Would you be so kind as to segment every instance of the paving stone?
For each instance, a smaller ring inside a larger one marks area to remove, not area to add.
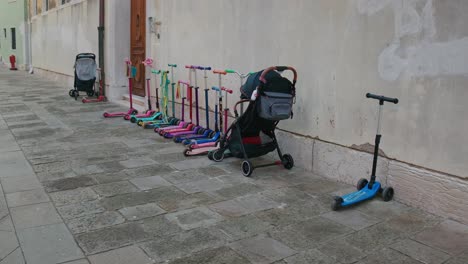
[[[153,176],[161,176],[169,173],[173,171],[173,169],[166,165],[149,165],[151,166],[147,166],[130,169],[126,169],[125,172],[130,178],[148,177]]]
[[[254,212],[271,209],[272,208],[276,208],[281,206],[279,203],[275,202],[264,197],[258,194],[253,194],[255,195],[249,195],[241,197],[239,197],[235,199],[238,204],[244,208],[246,208],[248,212],[252,213]]]
[[[275,226],[284,226],[310,219],[317,217],[321,213],[325,210],[314,200],[312,199],[308,201],[302,201],[291,205],[283,204],[281,206],[268,210],[262,211],[255,213],[258,218]]]
[[[299,184],[299,185],[295,186],[300,190],[311,195],[318,195],[335,191],[340,189],[341,188],[346,187],[345,185],[329,180],[317,178],[312,181],[313,182]]]
[[[25,264],[24,258],[22,252],[20,248],[19,247],[15,250],[2,260],[1,259],[0,264]]]
[[[234,173],[230,173],[232,174],[228,174],[215,177],[211,177],[223,182],[226,186],[238,185],[244,183],[254,183],[255,181],[249,177],[239,176],[241,175]]]
[[[119,172],[108,173],[104,173],[94,174],[91,176],[100,184],[104,184],[109,183],[122,181],[126,180],[131,179],[131,177],[123,171],[119,171]]]
[[[407,236],[411,236],[411,235],[421,231],[426,228],[434,227],[441,222],[440,218],[430,214],[422,212],[418,210],[413,209],[405,212],[397,216],[390,218],[387,222],[388,226],[395,230],[402,232]]]
[[[319,217],[308,220],[284,227],[274,231],[270,232],[272,238],[276,239],[296,250],[307,250],[329,241],[343,236],[352,232],[352,229],[337,223],[332,222],[324,218]]]
[[[152,236],[157,237],[166,237],[175,233],[177,233],[183,231],[176,223],[170,222],[164,215],[161,215],[153,217],[149,218],[146,218],[138,222],[141,224],[144,231]]]
[[[150,177],[138,178],[130,180],[130,182],[134,184],[136,186],[141,190],[146,190],[158,188],[164,186],[171,186],[172,184],[160,176],[154,176]]]
[[[126,168],[138,168],[150,165],[154,165],[159,163],[157,161],[147,158],[140,158],[136,159],[129,159],[124,161],[120,161],[119,163]]]
[[[464,264],[468,263],[468,251],[465,253],[452,258],[444,264]]]
[[[360,261],[355,263],[364,264],[384,263],[387,264],[421,264],[420,262],[400,253],[397,251],[391,249],[385,248],[369,255]]]
[[[127,220],[132,221],[141,219],[158,215],[165,213],[166,211],[159,207],[157,204],[153,203],[147,203],[149,204],[138,205],[136,206],[123,208],[118,211],[127,219]]]
[[[24,206],[11,208],[11,215],[16,229],[21,229],[46,225],[52,224],[61,223],[62,221],[60,217],[57,213],[52,203],[42,203],[38,204],[28,205]]]
[[[216,166],[205,166],[207,167],[203,167],[199,168],[196,170],[197,172],[207,176],[212,177],[223,175],[225,175],[229,173],[229,171],[228,171]]]
[[[360,249],[355,247],[351,244],[345,241],[340,238],[330,241],[319,247],[318,250],[333,260],[333,263],[341,263],[345,264],[350,263],[354,263],[361,259],[365,256],[364,252]],[[368,246],[372,248],[372,245]]]
[[[6,195],[7,202],[9,207],[14,207],[33,204],[40,203],[48,202],[49,198],[42,188],[38,189],[36,189],[27,191],[12,193]]]
[[[196,181],[205,180],[207,180],[211,177],[207,175],[193,170],[188,170],[186,171],[175,171],[168,174],[161,176],[165,179],[173,184],[178,184]]]
[[[179,199],[185,196],[183,192],[174,187],[162,187],[160,188],[146,191],[124,194],[106,198],[102,199],[100,202],[101,205],[108,210],[115,210],[127,207],[130,207],[142,204],[161,201],[162,200],[174,199]]]
[[[52,224],[54,225],[49,225],[25,229],[19,230],[18,235],[24,254],[27,263],[42,264],[60,263],[83,258],[83,254],[80,249],[76,244],[72,236],[64,224]]]
[[[209,179],[197,181],[178,184],[177,183],[176,187],[189,194],[200,192],[212,192],[223,188],[226,187],[226,184],[214,178],[210,179]]]
[[[87,259],[82,259],[73,261],[69,262],[63,263],[61,264],[89,264],[89,263]]]
[[[89,257],[91,264],[130,264],[128,263],[135,264],[150,264],[154,262],[139,248],[135,246],[126,247],[117,249],[102,253],[90,256]]]
[[[173,162],[168,164],[169,166],[174,168],[175,169],[180,171],[185,170],[195,169],[209,166],[214,164],[214,162],[210,160],[205,157],[201,158],[192,158],[181,161]]]
[[[33,170],[21,151],[11,151],[6,153],[0,153],[0,166],[2,169],[0,172],[0,178],[13,177],[15,178],[20,177],[34,176],[34,172]]]
[[[301,252],[297,254],[286,258],[284,263],[291,264],[310,264],[314,263],[321,264],[333,264],[337,263],[336,261],[326,255],[315,249],[312,249],[307,251]]]
[[[26,177],[14,177],[2,178],[0,181],[3,187],[5,193],[12,193],[42,188],[42,186],[35,176],[28,176]]]
[[[249,183],[242,183],[237,185],[231,186],[217,190],[214,192],[216,195],[225,199],[231,199],[251,194],[255,194],[260,192],[264,190],[256,185]]]
[[[438,250],[409,239],[405,239],[394,244],[389,247],[400,252],[401,253],[421,262],[428,264],[439,264],[444,262],[450,258],[450,255]]]
[[[1,219],[0,220],[0,231],[14,232],[14,229],[12,221],[10,217],[11,216],[6,216]]]
[[[267,223],[262,221],[256,217],[251,215],[247,215],[242,217],[234,218],[218,223],[216,227],[225,232],[233,241],[250,237],[263,233],[273,228],[273,226]]]
[[[123,166],[120,162],[122,161],[111,161],[107,162],[103,162],[98,164],[98,167],[106,173],[114,172],[118,172],[123,170],[127,167]]]
[[[57,210],[62,217],[62,218],[66,219],[70,219],[82,217],[88,215],[90,215],[100,213],[105,211],[105,208],[101,206],[98,200],[93,200],[95,201],[87,201],[79,203],[68,205],[57,207]]]
[[[200,192],[198,193],[191,194],[179,197],[171,197],[163,198],[158,201],[159,206],[169,212],[172,211],[179,210],[188,209],[202,205],[211,204],[220,201],[212,196],[206,193]]]
[[[223,217],[215,212],[212,211],[205,207],[198,207],[196,208],[190,209],[167,214],[165,215],[168,220],[177,223],[182,229],[187,230],[202,227],[206,227],[214,224],[218,222],[223,220]]]
[[[372,250],[377,250],[384,247],[397,242],[395,241],[404,235],[403,232],[390,228],[387,223],[383,222],[364,229],[363,229],[351,234],[343,239],[349,244],[350,244],[366,253]],[[373,247],[369,247],[370,244]]]
[[[251,213],[250,211],[242,206],[235,200],[229,200],[210,205],[209,208],[215,211],[224,216],[229,217],[237,217]]]
[[[16,236],[14,232],[2,231],[0,231],[0,260],[4,258],[14,251],[15,249],[19,247],[19,245]]]
[[[396,201],[385,202],[380,199],[373,199],[366,202],[360,204],[356,209],[368,215],[373,216],[380,219],[389,219],[387,218],[398,216],[410,210],[408,206],[395,202]]]
[[[145,239],[149,236],[143,229],[141,225],[133,222],[116,226],[109,227],[85,233],[79,234],[75,237],[79,244],[86,254],[92,254],[101,252],[106,251],[128,245]]]
[[[456,255],[468,250],[468,226],[459,223],[451,220],[446,220],[435,227],[426,229],[415,236],[415,240],[429,246],[440,249],[443,251],[453,255]]]
[[[61,161],[57,161],[35,165],[34,166],[34,170],[41,182],[74,177],[78,175],[73,171],[72,167],[73,163],[69,160],[63,160]]]
[[[141,248],[151,257],[155,260],[161,262],[187,256],[206,249],[218,247],[222,245],[226,242],[227,238],[223,233],[215,229],[200,228],[189,231],[178,233],[172,236],[162,239],[158,239],[141,244]]]
[[[8,152],[17,151],[21,150],[14,137],[8,130],[0,130],[0,146],[2,146],[0,150],[0,153],[4,152]]]
[[[97,181],[92,178],[93,177],[85,176],[77,176],[79,177],[74,177],[56,180],[52,181],[48,181],[42,182],[47,192],[52,192],[69,190],[84,187],[95,185],[97,184]]]
[[[87,175],[91,174],[102,173],[106,171],[98,165],[100,164],[91,164],[83,165],[85,164],[80,164],[76,166],[72,166],[72,170],[78,175]]]
[[[179,259],[169,262],[169,264],[218,264],[222,263],[223,264],[233,264],[250,263],[245,257],[241,256],[231,249],[227,247],[219,247],[221,248],[211,249],[207,250],[196,253],[188,257],[183,258]]]
[[[301,191],[294,187],[287,187],[279,189],[262,191],[261,195],[269,199],[279,203],[291,204],[300,202],[304,201],[308,201],[312,200],[312,196],[306,193]]]
[[[330,212],[322,215],[322,217],[326,218],[341,224],[349,227],[355,230],[360,230],[375,224],[379,223],[381,220],[371,216],[369,216],[359,211],[350,209],[351,210],[340,210],[339,212],[335,211]]]
[[[92,187],[92,188],[98,195],[106,197],[115,196],[115,195],[129,193],[138,191],[138,189],[134,185],[127,181],[120,181],[122,182],[118,182],[103,184],[97,185]]]
[[[262,235],[242,240],[230,244],[231,248],[240,254],[244,256],[253,263],[269,263],[280,260],[289,256],[296,254],[296,251],[281,243],[271,238]]]
[[[68,227],[73,234],[81,233],[102,228],[120,224],[126,221],[119,213],[113,211],[111,212],[107,212],[96,214],[90,214],[82,217],[66,220],[66,223]]]
[[[87,187],[85,188],[81,188],[70,190],[51,193],[50,194],[51,199],[53,200],[56,206],[61,206],[69,204],[80,203],[85,201],[89,201],[94,200],[98,198],[98,196],[91,188]]]

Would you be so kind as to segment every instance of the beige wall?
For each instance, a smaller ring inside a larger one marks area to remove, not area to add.
[[[241,1],[221,0],[182,0],[160,1],[156,2],[156,20],[161,21],[159,41],[153,33],[153,55],[161,66],[168,63],[209,65],[218,68],[231,67],[245,72],[260,69],[272,65],[291,65],[297,68],[299,74],[298,91],[294,119],[280,123],[280,128],[309,137],[317,137],[323,140],[346,146],[359,145],[373,142],[376,127],[377,103],[365,98],[365,93],[370,92],[398,97],[401,103],[397,105],[386,104],[384,113],[382,150],[391,158],[439,171],[468,178],[468,140],[465,135],[468,130],[468,103],[468,26],[468,2],[461,0],[444,1],[422,0],[405,1],[381,0],[292,0],[288,1],[272,0]],[[225,83],[236,89],[238,81],[232,76],[227,78]],[[179,76],[186,79],[186,70],[178,67]],[[215,76],[210,75],[210,84],[216,84]]]

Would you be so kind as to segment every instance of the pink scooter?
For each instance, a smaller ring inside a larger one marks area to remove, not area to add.
[[[161,135],[166,131],[173,129],[180,129],[185,127],[189,125],[190,123],[184,121],[185,115],[185,101],[186,97],[184,95],[183,88],[182,90],[182,96],[181,101],[182,99],[181,108],[181,119],[179,124],[178,125],[163,127],[156,127],[154,130],[154,132],[159,134]],[[187,91],[189,88],[189,86],[187,82],[182,81],[178,81],[177,86],[178,88],[176,89],[179,89],[181,83],[182,84],[187,85]]]
[[[116,112],[112,113],[104,112],[103,115],[105,118],[118,117],[123,117],[127,115],[137,114],[138,112],[137,110],[133,108],[132,93],[132,80],[136,75],[136,67],[132,66],[131,61],[127,58],[125,62],[127,66],[127,71],[129,86],[129,93],[130,107],[128,111],[126,112]]]
[[[192,156],[205,155],[209,153],[211,151],[215,150],[219,148],[219,142],[218,140],[214,142],[203,143],[199,144],[190,144],[187,149],[183,152],[185,156]],[[227,106],[227,97],[228,93],[232,95],[232,90],[222,86],[221,90],[225,92],[225,99],[226,107],[224,110],[224,134],[227,133],[227,129],[228,117],[229,109]],[[220,120],[222,121],[221,114],[220,116]],[[221,122],[221,127],[223,126]]]
[[[135,123],[137,118],[144,118],[151,117],[157,112],[154,110],[152,110],[151,102],[150,97],[150,78],[148,78],[146,79],[147,89],[147,94],[148,110],[143,114],[129,115],[125,115],[124,118],[126,120],[131,120],[132,123]],[[150,66],[150,70],[153,66],[153,61],[151,58],[147,58],[146,60],[142,62],[146,67]]]
[[[187,89],[187,95],[189,102],[190,112],[189,117],[190,115],[190,122],[185,122],[185,124],[182,124],[182,122],[179,126],[172,128],[163,128],[159,130],[159,135],[163,136],[167,133],[174,133],[186,131],[190,131],[195,126],[192,121],[193,121],[192,110],[192,102],[191,93],[192,87],[189,82],[179,81],[179,83],[185,85]],[[182,108],[182,117],[183,119],[185,114],[184,112],[184,108]],[[183,102],[183,107],[185,102],[185,98],[183,96],[182,100]]]

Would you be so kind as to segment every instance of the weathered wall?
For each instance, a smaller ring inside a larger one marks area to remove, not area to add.
[[[468,95],[468,26],[468,15],[468,2],[461,0],[444,1],[422,0],[403,1],[399,0],[319,0],[315,1],[299,0],[285,1],[273,0],[241,1],[214,0],[176,0],[172,1],[155,1],[159,7],[156,17],[162,22],[159,43],[153,48],[161,66],[168,63],[209,65],[215,67],[230,67],[245,71],[258,70],[270,65],[283,64],[296,66],[299,74],[298,93],[294,119],[282,122],[279,128],[306,136],[315,137],[346,146],[373,143],[376,124],[377,103],[364,98],[366,91],[398,97],[401,103],[396,105],[386,104],[384,113],[382,149],[389,157],[428,168],[468,178],[468,142],[464,135],[468,128],[468,123],[465,117],[468,113],[468,105],[464,102]],[[239,81],[233,76],[225,83],[235,86]],[[186,70],[178,68],[179,75],[186,76]],[[210,74],[211,83],[215,84],[216,78]]]
[[[17,60],[18,66],[23,67],[25,62],[25,50],[24,43],[26,27],[25,22],[25,0],[17,0],[15,1],[0,1],[0,57],[2,57],[3,62],[9,64],[9,55],[15,55]],[[11,40],[11,28],[16,28],[16,49],[14,50],[12,49]],[[4,33],[4,29],[6,29],[6,39]]]
[[[97,54],[98,48],[97,28],[98,26],[98,0],[89,0],[76,3],[64,5],[35,16],[31,19],[32,27],[32,32],[31,36],[32,42],[32,63],[34,67],[66,75],[73,76],[74,71],[73,67],[76,54],[84,52],[91,52]]]

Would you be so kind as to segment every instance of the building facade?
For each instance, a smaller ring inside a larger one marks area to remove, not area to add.
[[[27,1],[23,0],[7,0],[3,1],[0,1],[0,61],[9,66],[10,66],[9,56],[14,55],[16,58],[17,66],[21,69],[25,69],[28,62],[27,60],[29,55],[28,41],[28,37],[27,14],[28,10]]]
[[[113,100],[119,100],[126,92],[124,57],[154,57],[157,68],[166,69],[169,62],[181,65],[194,64],[219,68],[233,68],[243,72],[256,71],[275,64],[295,66],[298,71],[297,99],[294,109],[294,119],[280,123],[279,139],[285,151],[292,153],[298,165],[319,175],[354,185],[360,177],[369,177],[372,157],[367,151],[373,143],[377,116],[377,105],[363,96],[369,92],[400,98],[399,105],[386,105],[384,109],[382,150],[386,156],[379,160],[378,178],[396,189],[395,198],[401,202],[420,207],[436,214],[447,216],[466,223],[468,218],[468,142],[466,138],[468,106],[465,101],[468,96],[468,38],[467,23],[468,2],[463,0],[444,1],[422,0],[408,1],[374,0],[297,0],[293,1],[267,0],[245,1],[217,0],[131,0],[106,1],[105,65],[108,96]],[[98,0],[74,0],[32,17],[33,65],[43,72],[69,82],[73,75],[73,61],[76,53],[88,51],[97,52]],[[233,96],[238,99],[239,79],[235,76],[226,76],[224,84],[236,91]],[[176,78],[185,80],[189,73],[182,67],[177,67]],[[209,75],[209,85],[217,85],[217,78]],[[139,24],[139,34],[134,35],[132,27]],[[138,37],[140,43],[133,48],[133,37]]]

